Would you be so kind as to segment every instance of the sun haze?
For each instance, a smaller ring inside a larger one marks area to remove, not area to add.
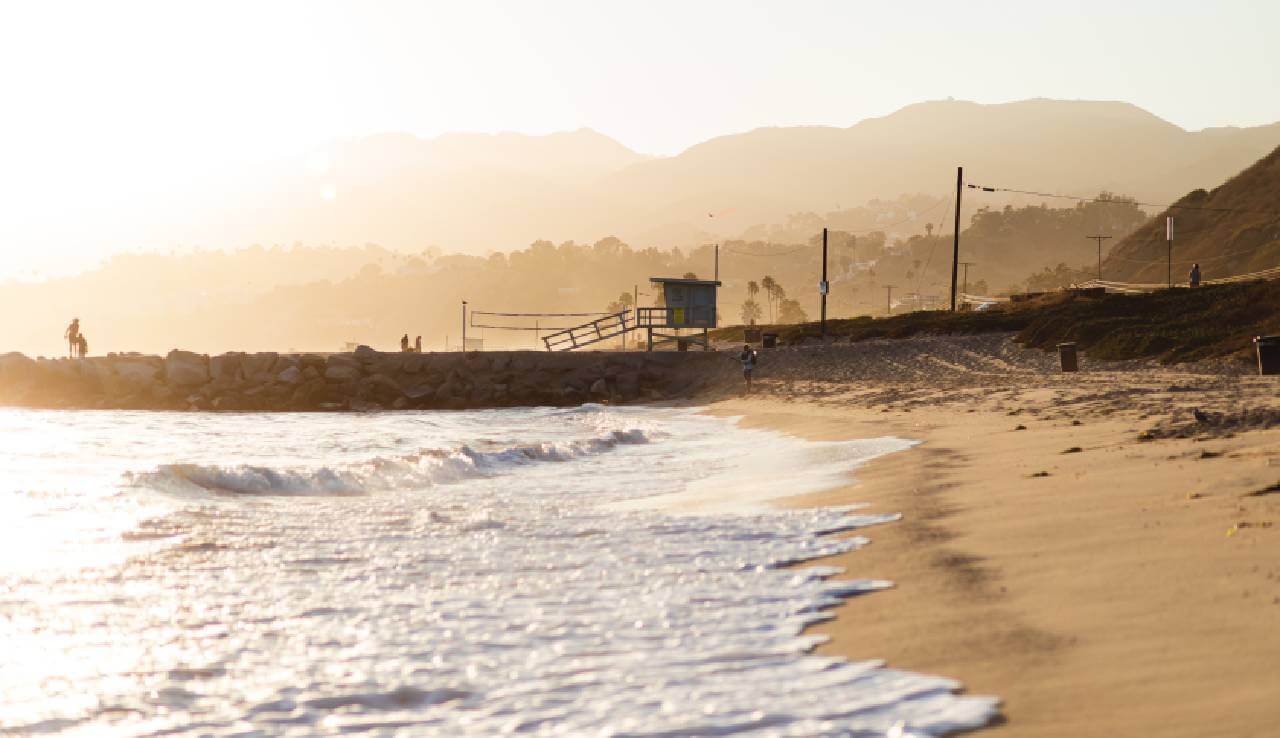
[[[1280,7],[1270,3],[941,3],[784,2],[525,3],[471,2],[77,3],[7,3],[0,12],[0,64],[5,113],[0,120],[0,239],[9,257],[0,277],[72,272],[115,251],[191,245],[239,247],[174,225],[248,165],[301,155],[334,139],[395,131],[429,137],[452,131],[545,133],[591,128],[644,155],[672,155],[711,137],[771,125],[823,124],[843,127],[921,100],[953,97],[989,103],[1036,97],[1127,100],[1187,129],[1280,120],[1280,61],[1265,34],[1280,24]],[[323,181],[313,190],[317,199],[339,201],[343,192]]]

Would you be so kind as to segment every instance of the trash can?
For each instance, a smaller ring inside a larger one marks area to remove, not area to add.
[[[1066,372],[1074,372],[1078,371],[1078,361],[1076,343],[1061,343],[1057,345],[1060,358],[1061,371]]]
[[[1280,374],[1280,336],[1259,336],[1254,338],[1256,349],[1259,373],[1261,375],[1271,375]]]
[[[774,333],[763,333],[762,338],[762,348],[769,349],[776,348],[777,344],[778,334]]]

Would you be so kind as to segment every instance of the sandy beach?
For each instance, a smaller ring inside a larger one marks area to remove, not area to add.
[[[915,448],[875,460],[858,471],[853,485],[790,501],[798,505],[868,503],[872,512],[902,512],[903,520],[864,531],[874,544],[834,559],[850,577],[891,579],[896,588],[847,601],[819,631],[831,638],[819,651],[957,678],[973,693],[1000,695],[1005,719],[989,732],[1017,736],[1273,736],[1280,722],[1280,490],[1280,429],[1276,378],[1249,376],[1239,366],[1213,365],[1171,368],[1139,363],[1100,366],[1084,360],[1080,374],[1058,374],[1055,356],[1017,347],[1006,335],[881,341],[780,351],[764,356],[754,396],[716,402],[712,413],[743,416],[741,423],[821,441],[891,435],[921,440]]]

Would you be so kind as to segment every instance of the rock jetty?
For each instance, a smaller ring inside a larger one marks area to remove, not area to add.
[[[210,356],[175,349],[166,356],[119,354],[81,359],[33,359],[19,353],[0,354],[0,405],[54,408],[222,411],[370,411],[388,409],[456,409],[662,400],[690,397],[714,383],[735,377],[737,364],[728,355],[717,352],[592,352],[574,353],[514,352],[386,353],[362,346],[352,353],[318,354],[232,353]]]

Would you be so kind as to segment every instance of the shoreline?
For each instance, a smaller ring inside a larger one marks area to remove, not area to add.
[[[742,416],[742,428],[766,428],[817,441],[898,435],[921,444],[862,463],[848,486],[791,498],[783,504],[815,507],[867,502],[867,512],[903,514],[902,520],[861,531],[873,544],[852,552],[810,563],[841,566],[844,577],[894,580],[892,589],[848,600],[812,631],[830,638],[816,652],[856,659],[882,658],[892,667],[958,679],[968,693],[997,695],[1003,717],[985,730],[1000,735],[1086,738],[1119,735],[1204,736],[1262,736],[1280,722],[1280,629],[1280,494],[1252,495],[1280,478],[1280,429],[1218,436],[1138,440],[1151,418],[1121,393],[1107,401],[1073,405],[1034,382],[963,403],[940,398],[904,406],[866,400],[866,387],[847,387],[807,398],[792,385],[774,388],[774,395],[710,403],[710,414]],[[1092,400],[1095,380],[1112,387],[1150,383],[1152,375],[1137,373],[1083,378],[1074,389]],[[1236,398],[1272,392],[1271,384],[1241,379]]]

